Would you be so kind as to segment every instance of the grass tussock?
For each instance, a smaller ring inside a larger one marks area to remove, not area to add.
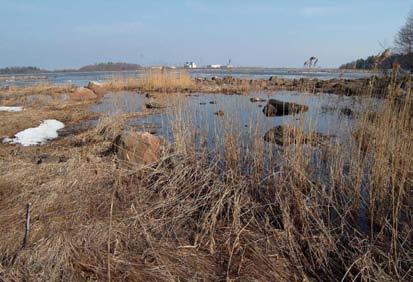
[[[158,162],[142,167],[118,159],[113,149],[114,139],[124,130],[119,119],[105,119],[94,129],[71,138],[59,140],[42,148],[44,154],[65,156],[66,162],[35,164],[27,160],[37,153],[38,148],[26,148],[23,153],[15,153],[12,146],[4,147],[0,160],[0,277],[6,281],[35,280],[39,281],[118,280],[145,281],[197,280],[212,281],[410,281],[413,277],[412,269],[413,251],[412,237],[413,175],[413,131],[411,90],[404,94],[389,88],[390,94],[376,113],[366,112],[358,115],[353,135],[345,143],[331,142],[320,146],[302,145],[304,139],[318,138],[293,128],[286,128],[284,144],[292,144],[281,149],[274,147],[266,150],[260,135],[252,127],[253,145],[249,150],[243,150],[237,143],[237,132],[231,131],[229,125],[223,134],[223,146],[211,151],[192,142],[197,136],[190,124],[178,120],[173,124],[174,144],[166,145]],[[29,245],[22,249],[25,205],[32,202],[32,221]]]

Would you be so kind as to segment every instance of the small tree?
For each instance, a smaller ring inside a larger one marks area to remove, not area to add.
[[[395,46],[398,51],[403,54],[412,54],[413,52],[413,10],[412,10],[407,18],[405,25],[401,27],[401,28],[396,36],[395,42]]]

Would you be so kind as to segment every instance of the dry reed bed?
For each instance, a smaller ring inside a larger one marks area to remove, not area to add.
[[[372,118],[369,112],[358,117],[357,138],[350,139],[348,144],[331,143],[320,148],[319,168],[311,160],[311,151],[305,146],[295,146],[278,151],[269,170],[263,163],[267,153],[263,148],[261,135],[255,137],[253,150],[246,157],[236,144],[237,135],[230,131],[224,133],[225,154],[193,149],[191,124],[174,123],[175,143],[165,147],[160,162],[142,168],[134,163],[125,164],[110,153],[114,139],[122,130],[120,119],[104,120],[93,130],[59,140],[43,147],[18,149],[14,146],[4,146],[0,163],[0,277],[6,281],[130,280],[135,281],[204,280],[315,281],[412,281],[413,246],[412,242],[413,170],[413,148],[412,99],[410,89],[400,104],[398,88],[394,86],[390,91],[385,107]],[[33,203],[31,233],[28,247],[22,249],[24,207],[27,202]],[[52,155],[65,155],[67,162],[36,164],[26,160],[40,151]],[[240,166],[242,159],[248,159],[253,173],[246,175]],[[294,138],[285,143],[299,144],[303,136],[285,133],[285,138]],[[324,168],[323,179],[315,177],[315,170]]]
[[[192,89],[194,86],[194,81],[190,77],[188,73],[184,71],[158,70],[148,70],[139,77],[119,78],[114,77],[105,83],[106,88],[113,90],[136,90],[160,92],[178,92],[182,91],[186,89]]]

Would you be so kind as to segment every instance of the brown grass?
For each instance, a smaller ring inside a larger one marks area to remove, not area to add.
[[[175,93],[194,86],[194,82],[186,71],[180,70],[153,70],[149,69],[139,75],[139,77],[119,78],[113,78],[105,83],[108,88],[114,90],[134,90],[138,89],[142,91],[169,92],[173,92]]]
[[[0,154],[0,279],[7,281],[92,281],[96,280],[165,281],[178,280],[231,281],[411,281],[413,253],[412,237],[413,135],[411,90],[403,97],[396,87],[391,89],[383,108],[373,115],[367,112],[357,116],[357,138],[350,137],[347,143],[334,142],[320,147],[293,145],[280,150],[274,147],[269,151],[264,151],[261,137],[251,125],[251,135],[255,137],[252,151],[241,151],[237,142],[238,135],[227,126],[224,134],[224,154],[196,147],[194,129],[181,118],[174,123],[175,144],[166,145],[159,162],[143,167],[126,164],[112,154],[113,142],[122,131],[122,123],[116,118],[102,121],[96,128],[72,137],[64,138],[42,147],[23,148],[3,144]],[[33,202],[31,234],[28,247],[22,249],[25,204]],[[29,160],[40,153],[65,157],[65,162],[35,164]],[[154,75],[144,85],[165,90],[186,84],[165,83]],[[302,130],[291,128],[294,134],[285,134],[289,144],[300,144]],[[252,174],[243,171],[243,161],[248,161]],[[311,161],[315,152],[320,155],[317,162]]]
[[[50,95],[54,95],[63,93],[67,93],[76,88],[72,85],[68,84],[57,85],[50,82],[40,82],[29,86],[23,86],[19,87],[15,86],[12,86],[8,89],[0,90],[0,95],[3,96],[10,96],[10,95],[14,96],[31,95],[35,94]]]

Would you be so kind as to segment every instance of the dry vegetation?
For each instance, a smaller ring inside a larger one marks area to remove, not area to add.
[[[25,87],[21,87],[11,86],[4,89],[0,90],[1,98],[3,99],[9,97],[16,100],[16,97],[39,94],[46,95],[57,95],[63,93],[67,93],[74,90],[74,86],[68,84],[56,85],[50,82],[41,82]]]
[[[223,133],[224,147],[212,152],[195,146],[192,126],[178,121],[174,124],[175,143],[164,146],[160,160],[150,165],[126,163],[117,157],[114,146],[116,137],[122,132],[122,119],[103,119],[96,128],[55,141],[45,146],[23,148],[13,145],[0,145],[0,279],[7,281],[155,281],[188,280],[199,281],[411,281],[413,277],[412,209],[413,203],[413,131],[411,86],[402,98],[397,85],[393,85],[383,108],[377,113],[365,113],[359,116],[354,136],[345,143],[330,143],[314,150],[307,146],[293,145],[280,150],[275,147],[267,151],[260,136],[252,128],[253,150],[243,152],[237,144],[237,134],[229,130]],[[188,76],[165,79],[164,75],[152,74],[136,82],[143,89],[172,89],[190,87]],[[25,205],[32,202],[30,238],[27,247],[22,247],[25,217]],[[23,112],[14,115],[1,113],[2,125],[19,123],[26,118]],[[284,134],[288,144],[300,144],[301,134]],[[42,163],[32,162],[40,154],[46,155]],[[122,89],[133,84],[122,83],[110,87]],[[312,157],[315,151],[318,155],[317,161]]]
[[[117,90],[134,90],[138,89],[142,91],[170,92],[178,92],[181,90],[192,88],[194,85],[194,81],[192,80],[187,72],[180,70],[158,70],[154,69],[154,70],[149,69],[135,78],[134,77],[124,78],[112,78],[105,84],[108,89]]]

